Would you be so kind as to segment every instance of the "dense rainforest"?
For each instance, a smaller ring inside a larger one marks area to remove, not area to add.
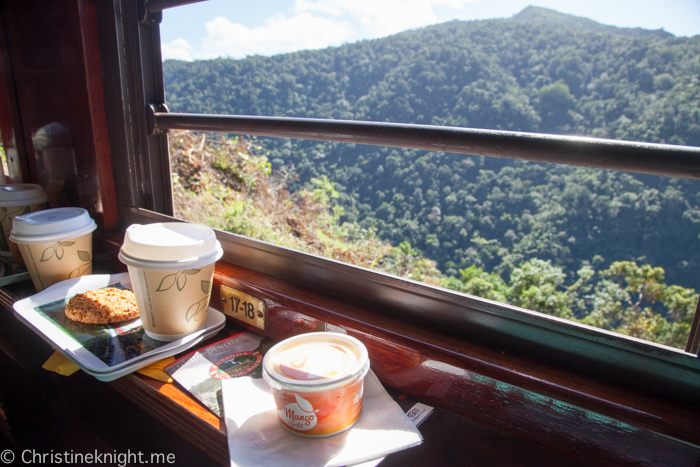
[[[379,39],[325,49],[274,56],[186,62],[168,60],[164,64],[167,101],[171,111],[327,118],[415,123],[575,135],[700,146],[700,36],[679,39],[665,32],[616,28],[530,6],[512,18],[469,22],[454,21]],[[536,259],[559,268],[558,285],[573,287],[586,267],[609,271],[615,262],[628,261],[664,269],[666,282],[696,288],[700,282],[700,184],[695,181],[423,151],[270,138],[258,140],[274,169],[296,176],[288,179],[298,189],[324,177],[333,184],[344,221],[354,222],[395,246],[421,253],[436,261],[441,272],[463,282],[493,274],[506,280]]]
[[[425,257],[406,241],[394,246],[376,236],[376,230],[364,228],[357,222],[344,220],[345,210],[336,202],[340,196],[333,183],[326,177],[311,179],[309,184],[292,192],[288,189],[296,174],[282,170],[273,172],[266,154],[250,138],[183,132],[170,132],[170,148],[175,216],[285,247],[407,278],[514,305],[679,348],[685,347],[698,298],[695,290],[668,283],[662,268],[630,261],[615,261],[604,269],[585,263],[575,274],[575,282],[565,285],[567,273],[549,260],[531,258],[515,266],[508,276],[485,271],[474,265],[460,270],[458,276],[447,276],[437,269],[435,262]]]

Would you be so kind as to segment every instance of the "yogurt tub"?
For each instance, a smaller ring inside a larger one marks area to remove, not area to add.
[[[359,340],[341,333],[320,332],[299,335],[280,342],[269,350],[263,359],[263,378],[271,386],[277,409],[279,421],[286,430],[303,437],[320,438],[332,436],[350,429],[358,420],[362,411],[363,382],[370,366],[367,350]]]

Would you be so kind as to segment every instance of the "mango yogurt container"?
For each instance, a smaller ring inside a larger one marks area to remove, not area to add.
[[[272,347],[266,354],[263,361],[263,378],[271,386],[277,409],[279,421],[286,430],[303,437],[320,438],[332,436],[350,429],[358,420],[362,411],[363,383],[370,366],[367,350],[359,340],[341,333],[319,332],[299,335],[285,340]]]

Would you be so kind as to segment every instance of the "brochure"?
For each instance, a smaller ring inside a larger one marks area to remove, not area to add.
[[[250,331],[246,331],[229,338],[222,340],[184,356],[164,368],[167,373],[217,416],[221,418],[223,413],[223,406],[221,389],[222,385],[221,380],[243,377],[248,377],[256,379],[262,378],[262,363],[265,352],[274,345],[273,341]]]

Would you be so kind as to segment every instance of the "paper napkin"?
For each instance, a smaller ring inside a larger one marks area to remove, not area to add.
[[[49,371],[52,371],[64,376],[69,376],[78,371],[81,368],[71,361],[66,357],[57,351],[55,351],[49,358],[41,367]]]
[[[287,431],[280,425],[271,389],[263,379],[239,378],[222,380],[222,391],[231,467],[268,466],[330,467],[358,464],[421,444],[423,438],[396,402],[390,396],[370,369],[364,380],[363,412],[358,422],[348,431],[332,437],[317,439],[310,439],[297,436]]]

